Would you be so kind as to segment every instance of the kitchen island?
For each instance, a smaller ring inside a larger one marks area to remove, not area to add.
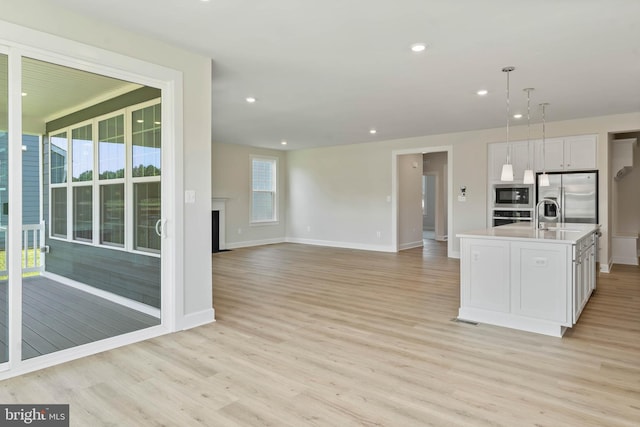
[[[560,337],[576,323],[583,309],[596,286],[597,241],[599,233],[599,225],[566,223],[555,224],[544,230],[539,230],[528,224],[518,223],[457,234],[461,239],[461,287],[459,319],[495,325]]]

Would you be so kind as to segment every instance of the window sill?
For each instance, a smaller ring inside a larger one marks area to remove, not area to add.
[[[266,221],[250,222],[249,226],[253,227],[254,226],[264,226],[275,225],[279,225],[279,221],[277,220],[273,221]]]

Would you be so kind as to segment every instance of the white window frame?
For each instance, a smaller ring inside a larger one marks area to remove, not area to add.
[[[262,225],[279,224],[279,211],[278,207],[279,203],[279,195],[278,186],[279,182],[278,177],[279,169],[278,158],[272,156],[254,155],[250,155],[249,170],[250,179],[249,186],[249,203],[250,207],[249,214],[249,225]],[[253,209],[253,196],[254,192],[253,185],[253,164],[254,160],[270,162],[274,165],[272,178],[273,182],[273,216],[271,219],[265,220],[254,220]]]

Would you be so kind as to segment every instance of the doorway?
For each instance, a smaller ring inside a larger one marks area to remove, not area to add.
[[[422,232],[420,238],[422,245],[425,241],[423,233],[425,228],[424,223],[425,222],[423,209],[425,176],[435,176],[434,182],[436,189],[433,193],[436,199],[433,208],[435,209],[433,231],[434,240],[428,240],[432,242],[439,241],[446,243],[448,257],[454,257],[453,240],[448,238],[452,232],[452,168],[449,162],[452,157],[453,146],[437,146],[392,151],[392,244],[396,251],[406,248],[407,243],[403,241],[404,237],[410,234],[415,226]],[[416,178],[412,178],[410,174],[403,172],[402,168],[412,167],[415,162],[420,162],[422,173]],[[405,218],[411,218],[415,215],[405,210],[412,210],[415,205],[419,208],[417,226],[407,222]],[[407,197],[407,188],[413,188],[413,179],[417,179],[417,191],[414,196]],[[430,161],[425,164],[425,158]],[[409,186],[405,183],[409,179]]]

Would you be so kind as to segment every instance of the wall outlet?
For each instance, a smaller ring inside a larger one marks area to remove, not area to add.
[[[241,235],[243,232],[242,228],[238,228],[237,230],[237,234]]]
[[[311,226],[309,225],[307,225],[306,230],[307,232],[311,232]]]
[[[381,231],[377,231],[376,234],[377,238],[380,239],[381,237]]]

